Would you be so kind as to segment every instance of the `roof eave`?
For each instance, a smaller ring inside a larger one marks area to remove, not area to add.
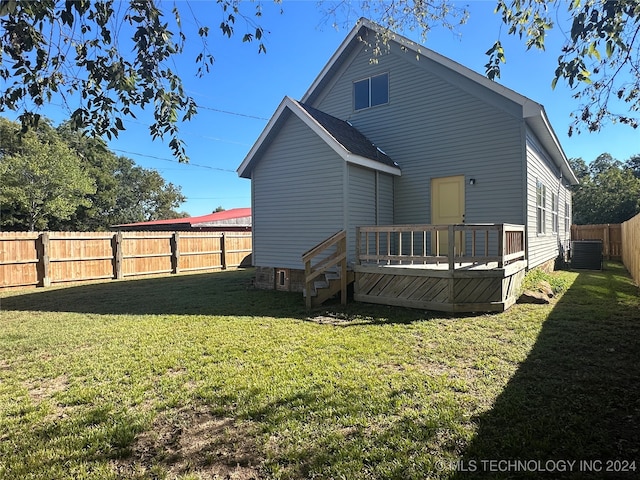
[[[400,171],[399,167],[394,167],[381,162],[354,154],[349,151],[337,140],[311,115],[294,100],[287,96],[282,101],[260,136],[242,163],[237,170],[240,177],[247,178],[251,178],[251,165],[256,154],[259,152],[262,145],[267,139],[283,113],[287,109],[304,123],[344,160],[349,163],[357,164],[383,172],[390,173],[394,175],[400,175]]]
[[[358,155],[347,152],[346,158],[344,157],[346,162],[352,164],[361,166],[396,176],[401,176],[401,170],[399,167],[395,167]]]
[[[571,185],[577,185],[579,182],[569,163],[566,155],[555,132],[552,127],[545,110],[543,106],[538,104],[538,109],[524,109],[525,119],[527,123],[537,135],[552,158],[561,171],[564,178],[568,180]],[[541,123],[540,127],[531,120],[536,120]]]

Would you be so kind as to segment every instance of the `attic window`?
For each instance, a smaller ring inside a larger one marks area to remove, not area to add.
[[[386,73],[371,77],[354,82],[353,94],[354,98],[354,110],[360,110],[379,105],[386,104],[389,102],[389,74]]]

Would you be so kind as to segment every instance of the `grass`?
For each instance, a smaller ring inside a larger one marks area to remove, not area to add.
[[[384,479],[542,477],[540,472],[486,472],[482,459],[640,461],[640,296],[621,266],[611,263],[604,272],[558,272],[551,277],[567,290],[550,305],[516,305],[504,314],[452,317],[430,312],[352,303],[306,314],[301,295],[254,290],[251,286],[252,271],[169,277],[34,290],[0,292],[0,478],[67,479],[220,478],[313,478]],[[589,472],[549,472],[551,478],[586,478]],[[603,472],[595,472],[591,478],[603,478]]]

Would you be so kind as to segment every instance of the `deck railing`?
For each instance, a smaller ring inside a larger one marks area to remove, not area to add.
[[[346,232],[341,230],[309,250],[301,256],[305,266],[305,276],[306,304],[307,308],[311,308],[312,302],[312,298],[311,293],[313,289],[313,283],[318,277],[334,267],[338,266],[340,274],[341,286],[341,303],[346,304],[347,278],[347,263]],[[334,249],[333,253],[329,254],[328,253],[332,247]],[[316,259],[320,259],[317,263],[313,264]]]
[[[521,225],[505,224],[457,224],[453,225],[406,225],[362,226],[357,228],[356,239],[356,259],[359,264],[368,263],[396,265],[419,264],[445,264],[452,270],[459,266],[471,264],[488,264],[495,261],[500,269],[505,265],[525,258],[525,227]]]

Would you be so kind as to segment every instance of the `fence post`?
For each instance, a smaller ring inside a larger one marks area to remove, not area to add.
[[[112,243],[114,259],[114,275],[115,279],[121,279],[123,276],[123,232],[117,232],[114,236]]]
[[[38,259],[38,286],[47,287],[51,285],[51,280],[49,274],[49,268],[50,264],[49,259],[49,250],[50,238],[48,232],[44,232],[39,235],[37,242],[37,247],[36,247]]]
[[[610,260],[610,226],[611,225],[607,224],[604,227],[604,237],[603,246],[604,244],[603,253],[606,260]]]
[[[179,247],[179,232],[174,232],[170,241],[171,247],[171,252],[172,274],[178,274],[179,272],[180,248]]]
[[[226,270],[227,269],[226,248],[226,239],[225,232],[222,232],[221,241],[221,258],[222,270]]]

